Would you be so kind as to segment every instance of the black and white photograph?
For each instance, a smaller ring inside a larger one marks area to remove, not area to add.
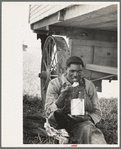
[[[31,2],[33,1],[23,2],[2,2],[1,5],[2,11],[1,32],[2,44],[1,48],[2,66],[1,78],[2,84],[1,113],[1,146],[4,147],[90,147],[120,147],[120,90],[119,86],[120,74],[120,41],[119,37],[120,27],[120,2],[107,2],[101,1],[81,2],[66,2],[62,1],[54,2]]]

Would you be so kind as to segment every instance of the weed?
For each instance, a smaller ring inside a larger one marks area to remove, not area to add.
[[[117,117],[117,99],[114,98],[110,99],[106,99],[102,98],[99,100],[102,112],[102,120],[95,126],[98,128],[103,132],[105,138],[107,143],[110,144],[117,144],[117,125],[118,125],[117,122],[118,118]],[[27,95],[24,95],[23,98],[23,117],[28,116],[38,116],[43,115],[44,117],[44,112],[41,108],[41,100],[36,97],[31,96]],[[58,144],[58,141],[53,138],[49,137],[44,137],[39,135],[37,136],[32,136],[28,134],[24,133],[23,138],[23,143],[26,144]]]

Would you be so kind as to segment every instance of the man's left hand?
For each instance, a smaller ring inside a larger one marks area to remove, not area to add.
[[[91,117],[88,115],[76,115],[78,116],[68,114],[68,116],[69,116],[73,119],[78,122],[82,122],[86,121],[91,120]]]

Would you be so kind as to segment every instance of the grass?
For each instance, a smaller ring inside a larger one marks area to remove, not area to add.
[[[100,101],[100,105],[102,110],[102,120],[95,126],[98,128],[103,132],[105,138],[107,143],[110,144],[117,144],[117,99],[114,98],[108,99],[101,98],[99,101]],[[41,110],[41,100],[36,97],[25,95],[24,94],[23,101],[23,117],[28,116],[36,116],[43,115],[44,117],[44,112],[45,111]],[[32,136],[28,134],[24,133],[23,138],[23,143],[26,144],[58,144],[58,141],[52,138],[39,136]]]
[[[27,116],[38,116],[42,115],[45,116],[44,113],[44,112],[41,108],[41,100],[37,98],[39,97],[28,96],[30,95],[24,95],[23,98],[23,118],[25,118]],[[23,136],[23,143],[26,144],[58,144],[58,141],[53,138],[49,137],[37,136],[31,135],[24,133]]]
[[[117,136],[118,136],[117,132],[118,122],[117,109],[118,109],[117,107],[118,103],[117,105],[117,100],[116,98],[112,98],[108,99],[101,98],[100,100],[100,104],[102,112],[102,119],[97,125],[97,126],[103,133],[108,144],[115,144],[119,143],[116,141],[118,140]]]

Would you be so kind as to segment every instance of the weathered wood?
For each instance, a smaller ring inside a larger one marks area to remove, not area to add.
[[[32,30],[36,31],[39,35],[39,31],[40,29],[40,33],[47,35],[51,34],[56,35],[60,35],[69,37],[69,54],[72,55],[76,55],[82,58],[85,64],[92,63],[96,65],[107,66],[111,66],[116,67],[117,65],[117,11],[117,5],[112,5],[111,3],[107,5],[101,4],[103,5],[91,5],[87,4],[81,5],[76,5],[65,9],[62,18],[63,21],[59,20],[59,15],[57,15],[61,12],[55,12],[52,14],[31,24]],[[89,79],[96,79],[100,77],[106,76],[108,72],[100,72],[86,69],[85,71],[84,69],[85,76]],[[33,19],[37,19],[39,12],[37,9],[34,13]],[[44,15],[44,10],[43,8],[43,14],[40,16]],[[47,14],[50,10],[47,10]],[[48,32],[47,29],[47,25],[48,27]],[[106,30],[101,30],[101,29],[105,29]],[[93,28],[95,29],[90,29]],[[112,31],[107,31],[110,30]]]
[[[111,21],[107,22],[103,22],[89,26],[92,28],[103,28],[112,27],[116,27],[117,29],[117,21]]]
[[[83,28],[98,29],[103,30],[109,30],[116,31],[117,29],[117,21],[114,20],[113,22],[112,19],[110,21],[109,19],[109,22],[105,21],[104,23],[102,19],[102,23],[100,20],[100,23],[96,23],[83,25],[79,24],[80,25],[76,24],[78,25],[72,25],[71,23],[71,26],[80,27],[81,26]],[[94,19],[94,21],[95,21],[95,20]]]
[[[53,5],[51,5],[47,4],[49,5],[46,4],[45,6],[41,5],[42,6],[38,8],[34,13],[34,15],[32,12],[31,17],[31,21],[37,20],[37,19],[40,15],[41,13],[41,16],[44,15],[51,10],[52,12],[52,8],[53,9],[57,6]]]
[[[59,22],[58,19],[58,14],[57,13],[52,15],[51,14],[51,18],[50,16],[47,20],[47,18],[43,18],[43,20],[40,20],[40,21],[33,24],[32,23],[31,21],[31,26],[32,30],[39,30],[39,29],[43,30],[41,29],[47,25],[51,25],[53,21],[54,22],[56,23]]]
[[[31,24],[40,20],[46,17],[48,17],[48,16],[53,14],[73,4],[65,3],[67,4],[51,4],[46,7],[45,8],[47,9],[42,9],[42,11],[40,11],[36,14],[38,15],[35,15],[30,18],[30,22]]]
[[[84,63],[85,66],[86,64],[87,63],[92,63],[93,55],[93,48],[91,46],[89,47],[90,46],[86,47],[88,46],[83,46],[75,47],[73,43],[75,41],[71,39],[70,38],[69,42],[70,40],[69,45],[71,53],[71,56],[77,56],[81,58],[82,58],[82,59]],[[91,71],[84,69],[83,70],[83,75],[86,77],[84,78],[91,79]]]
[[[34,11],[40,6],[36,4],[37,5],[31,5],[30,9],[30,11],[31,9],[30,14],[34,12],[32,11]]]
[[[86,4],[76,5],[72,7],[69,8],[66,12],[64,18],[66,20],[70,20],[68,19],[74,18],[87,14],[88,18],[89,19],[94,16],[95,18],[95,16],[97,17],[98,15],[98,18],[101,14],[101,16],[104,15],[109,14],[115,11],[116,11],[117,7],[117,5],[115,5],[103,3],[104,4],[92,4],[94,5]],[[93,13],[92,15],[91,12]],[[90,13],[91,15],[90,17]],[[79,17],[78,19],[80,19]]]
[[[63,23],[59,23],[60,27],[62,25],[66,26],[70,26],[81,27],[90,28],[91,24],[93,28],[93,25],[99,23],[100,25],[101,21],[104,25],[106,23],[104,22],[111,21],[116,21],[117,19],[117,6],[113,6],[109,7],[111,6],[104,8],[94,11],[90,12],[91,13],[87,13],[83,15],[81,15],[79,16],[68,20],[68,18],[64,17],[64,20],[67,20]],[[87,11],[86,8],[85,11]]]
[[[86,64],[86,69],[99,72],[111,74],[117,75],[118,73],[117,72],[117,68],[115,67],[111,67],[107,66],[109,67],[105,66],[98,65],[92,64]]]
[[[114,31],[102,30],[90,29],[80,28],[72,27],[56,26],[50,25],[49,27],[49,31],[56,35],[66,35],[67,37],[71,37],[76,38],[82,40],[84,39],[89,40],[93,38],[93,39],[103,41],[109,41],[113,42],[117,41],[117,33]],[[34,30],[38,30],[40,29],[36,29],[40,26],[38,22],[37,24],[30,25],[32,26],[30,27]],[[55,21],[58,19],[58,15],[54,14],[52,20]],[[43,25],[46,24],[44,25],[48,25],[48,22],[47,22],[43,20]],[[84,37],[84,33],[86,34]],[[42,23],[41,21],[40,25]],[[44,30],[46,30],[45,28]],[[42,31],[42,28],[41,29]]]
[[[32,25],[34,22],[33,29],[38,29],[43,27],[46,25],[54,25],[71,27],[80,28],[92,28],[112,30],[117,30],[117,23],[116,25],[117,19],[117,4],[115,5],[107,4],[99,5],[93,5],[85,4],[83,5],[78,5],[70,7],[65,9],[64,20],[63,22],[58,21],[57,12],[57,10],[52,8],[53,9],[48,12],[48,11],[44,14],[40,14],[35,20],[31,20],[31,18],[30,17],[30,21]],[[61,6],[57,6],[60,8],[62,9]],[[60,10],[57,7],[58,11]],[[56,14],[53,16],[52,15],[52,14]],[[54,16],[56,17],[54,18],[53,18]],[[42,19],[44,20],[41,20]],[[37,21],[39,22],[36,22]]]
[[[41,30],[43,31],[39,30],[33,30],[34,33],[46,35],[48,34],[48,31],[46,30]]]
[[[68,27],[52,26],[52,25],[49,27],[49,31],[52,32],[54,33],[52,34],[61,35],[65,35],[65,36],[79,40],[79,42],[83,40],[92,40],[90,41],[86,41],[89,42],[101,41],[108,42],[106,41],[112,42],[116,42],[117,40],[117,33],[114,31],[106,31],[100,30],[88,29],[78,28],[72,27]],[[34,25],[33,28],[35,27]],[[96,44],[98,44],[97,42]]]
[[[33,16],[46,7],[47,7],[47,6],[46,2],[45,4],[40,5],[39,4],[37,8],[30,12],[31,18]],[[48,5],[49,5],[49,4],[48,3]]]
[[[73,47],[73,48],[71,52],[71,53],[74,57],[74,55],[81,57],[85,63],[92,63],[93,51],[92,47],[90,46],[91,47],[84,46],[80,46],[78,47]]]
[[[111,66],[116,67],[117,65],[117,43],[115,42],[111,42],[112,39],[111,39],[107,37],[111,37],[111,33],[110,35],[109,32],[103,31],[105,32],[92,32],[93,34],[88,38],[87,36],[87,41],[86,38],[82,40],[81,38],[79,39],[71,38],[71,53],[72,57],[74,55],[81,57],[84,62],[85,66],[87,64],[91,64],[91,63],[99,65],[107,66]],[[103,72],[104,73],[94,72],[96,71],[91,71],[86,69],[86,70],[82,71],[84,72],[84,76],[89,79],[95,79],[106,76],[107,74]],[[106,40],[106,36],[107,38],[107,43]],[[100,41],[100,40],[104,40],[105,41]]]
[[[43,54],[43,48],[45,41],[48,36],[45,34],[37,34],[37,39],[41,39],[41,48]]]
[[[77,39],[74,39],[73,44],[73,45],[78,47],[81,46],[92,46],[93,45],[97,47],[111,48],[113,47],[116,48],[117,47],[117,43],[115,42],[108,42],[102,41],[96,40],[98,41],[94,40],[83,40],[79,39],[81,40]],[[99,40],[99,37],[98,38]]]
[[[30,23],[30,13],[31,5],[29,5],[29,12],[28,19],[28,23]]]
[[[109,66],[117,67],[117,49],[115,48],[109,48],[99,47],[95,47],[94,63],[95,64]]]
[[[104,25],[106,21],[107,22],[114,20],[112,21],[116,21],[117,19],[117,11],[114,12],[106,15],[101,15],[100,13],[100,16],[96,14],[90,14],[90,17],[88,14],[88,19],[86,19],[86,16],[84,20],[83,16],[79,17],[74,20],[74,22],[71,22],[71,21],[64,24],[64,25],[69,26],[69,23],[71,23],[71,26],[79,26],[77,27],[85,25],[84,26],[86,27],[90,25],[90,26],[93,25],[91,26],[98,24],[100,24],[101,21]]]
[[[64,21],[64,17],[65,11],[64,9],[58,12],[58,20],[60,21]]]
[[[70,56],[72,56],[73,43],[73,39],[71,38],[69,38],[69,46]]]
[[[96,41],[90,42],[92,41],[87,41],[87,46],[86,44],[86,40],[80,41],[82,40],[73,40],[73,46],[72,53],[74,56],[76,52],[76,55],[81,57],[84,61],[86,63],[91,63],[91,61],[90,57],[94,57],[93,62],[95,64],[101,65],[112,66],[116,67],[117,65],[117,50],[116,43],[104,42],[97,41],[95,42]],[[94,46],[94,55],[90,54],[92,53],[91,47]]]
[[[96,79],[90,81],[95,82],[99,80],[109,80],[109,81],[113,80],[117,80],[117,75],[112,74],[114,75],[108,74],[110,75],[107,75],[103,77]]]

